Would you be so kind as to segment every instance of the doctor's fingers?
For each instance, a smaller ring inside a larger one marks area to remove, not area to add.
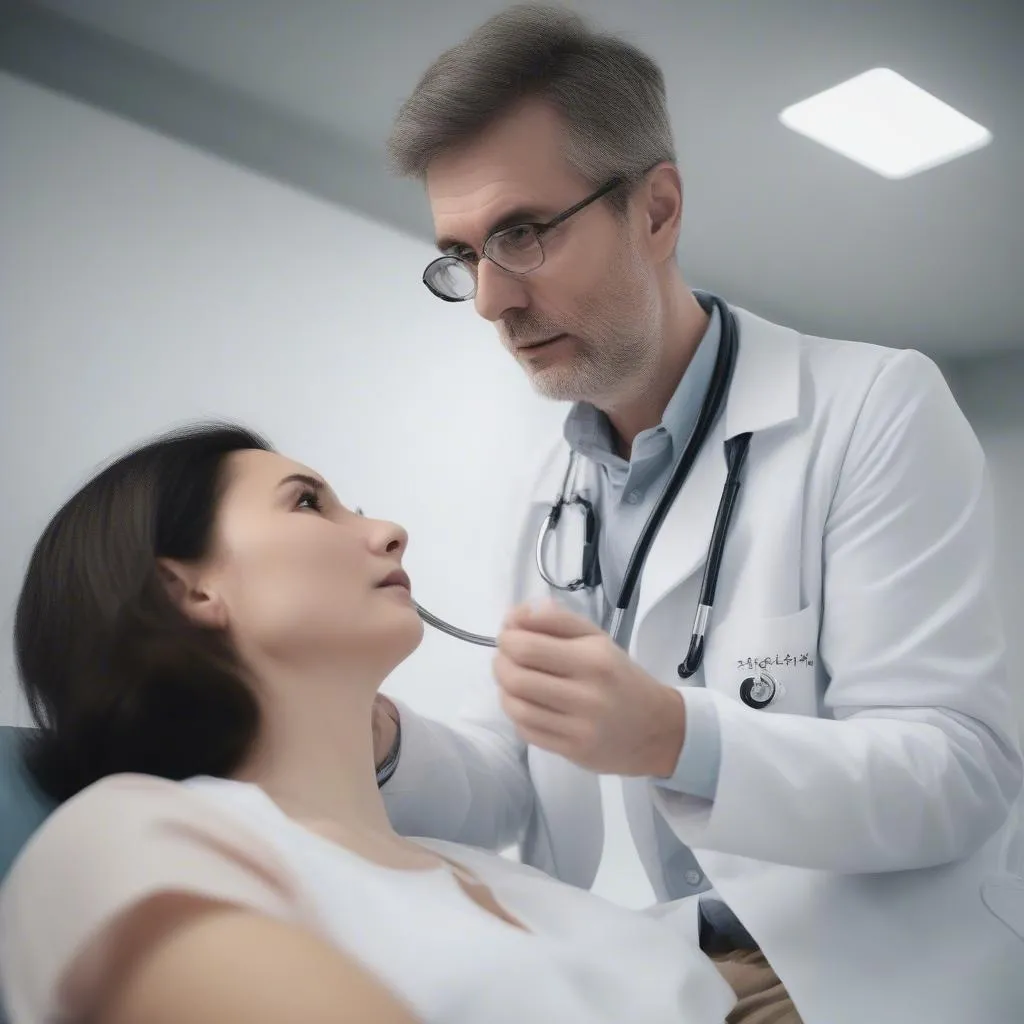
[[[554,711],[529,702],[502,691],[500,701],[503,710],[515,727],[520,736],[528,743],[561,753],[567,741],[575,741],[589,727],[586,719]]]
[[[498,651],[523,668],[532,669],[565,678],[586,679],[595,674],[601,654],[600,648],[604,635],[567,638],[553,636],[524,629],[509,628],[503,631],[498,638]]]
[[[597,701],[593,688],[579,682],[521,666],[499,651],[493,659],[494,672],[502,694],[552,713],[577,715],[590,709]]]
[[[504,627],[510,629],[523,629],[555,637],[570,638],[602,634],[603,630],[588,619],[566,608],[553,599],[540,602],[521,604],[512,609],[504,620]]]

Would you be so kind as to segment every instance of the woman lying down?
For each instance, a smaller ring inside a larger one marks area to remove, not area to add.
[[[620,907],[500,856],[442,841],[402,839],[391,827],[375,782],[370,721],[372,700],[384,678],[419,646],[423,628],[399,569],[408,537],[398,525],[367,519],[342,505],[325,482],[245,430],[213,424],[167,434],[111,464],[73,497],[49,524],[33,553],[16,613],[16,652],[22,685],[42,731],[28,764],[44,790],[63,803],[23,850],[0,894],[0,981],[12,1023],[187,1024],[486,1024],[557,1021],[561,1024],[721,1024],[736,998],[711,961],[665,921]]]

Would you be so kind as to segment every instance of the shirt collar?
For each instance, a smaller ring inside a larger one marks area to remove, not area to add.
[[[712,375],[721,338],[721,322],[718,307],[714,305],[706,330],[691,361],[666,407],[661,423],[671,438],[674,453],[680,452],[685,445],[696,422]],[[563,431],[565,439],[572,449],[582,456],[604,462],[619,458],[615,452],[611,425],[606,415],[588,403],[578,402],[573,405],[566,419]]]

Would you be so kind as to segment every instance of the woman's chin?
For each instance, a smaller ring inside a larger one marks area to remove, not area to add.
[[[395,667],[414,653],[422,643],[425,632],[425,624],[412,604],[408,612],[402,615],[400,625],[396,623],[393,634],[394,651],[398,659],[395,663]]]
[[[425,632],[425,624],[417,612],[415,616],[415,622],[410,625],[410,635],[413,639],[410,654],[419,648],[424,638]]]

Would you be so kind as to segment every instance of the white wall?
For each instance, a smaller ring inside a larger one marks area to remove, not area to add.
[[[513,463],[524,465],[565,415],[561,407],[538,399],[471,307],[451,307],[432,298],[419,280],[431,247],[84,106],[0,75],[0,113],[5,130],[0,225],[3,301],[2,478],[5,482],[0,583],[5,662],[0,683],[2,720],[19,718],[9,635],[13,606],[31,544],[60,501],[112,453],[179,422],[212,416],[238,419],[266,433],[281,451],[325,473],[344,501],[405,524],[412,534],[407,563],[422,602],[480,632],[493,632],[503,611],[480,560],[497,544],[496,508],[507,488],[492,458],[496,443]],[[486,685],[490,654],[430,633],[419,655],[395,674],[388,689],[442,716],[454,710],[466,685]]]

